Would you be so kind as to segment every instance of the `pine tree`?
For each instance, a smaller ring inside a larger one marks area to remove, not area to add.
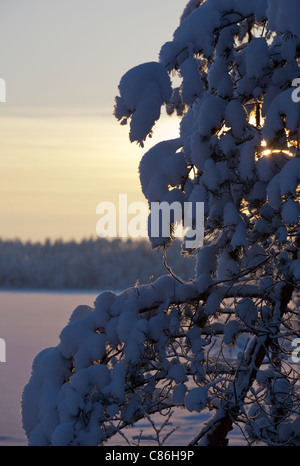
[[[145,154],[140,163],[141,188],[151,207],[151,202],[205,203],[205,238],[203,247],[188,249],[183,242],[183,252],[195,258],[195,278],[187,283],[171,272],[149,285],[129,289],[120,295],[107,291],[98,297],[93,308],[76,309],[62,335],[58,347],[43,351],[35,360],[32,375],[23,395],[23,423],[31,445],[100,445],[141,419],[179,407],[194,413],[209,409],[210,421],[198,426],[198,434],[190,439],[190,445],[227,445],[234,425],[239,427],[247,444],[259,443],[267,445],[300,445],[299,368],[292,356],[293,344],[299,336],[298,316],[299,304],[297,296],[300,274],[299,190],[300,168],[299,150],[300,104],[295,102],[292,84],[299,76],[300,42],[300,13],[296,1],[190,0],[172,40],[163,46],[157,63],[147,63],[130,70],[121,80],[114,115],[123,124],[130,123],[130,140],[141,145],[151,134],[164,106],[169,115],[176,113],[180,118],[180,138],[157,144]],[[150,237],[152,245],[167,250],[172,244],[173,236]],[[180,86],[172,85],[174,75],[180,78]]]

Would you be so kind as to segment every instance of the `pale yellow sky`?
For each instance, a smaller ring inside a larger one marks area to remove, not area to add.
[[[146,149],[157,141],[177,136],[177,125],[167,120],[160,124],[154,138],[142,149],[129,143],[128,128],[120,126],[112,115],[120,79],[129,69],[144,62],[158,60],[160,46],[171,39],[187,0],[113,0],[12,0],[0,0],[0,77],[6,81],[7,96],[6,103],[0,103],[0,237],[39,240],[47,238],[81,239],[96,235],[96,208],[99,202],[118,202],[118,194],[128,194],[128,201],[144,201],[140,188],[137,169],[139,162]]]
[[[121,127],[108,110],[106,114],[102,114],[80,111],[53,110],[46,113],[41,110],[31,111],[30,116],[26,115],[0,117],[0,139],[1,155],[0,190],[1,238],[16,238],[40,240],[47,238],[78,239],[95,236],[97,219],[96,208],[99,202],[114,202],[118,207],[118,194],[128,194],[128,202],[145,201],[141,192],[138,174],[138,164],[145,151],[158,141],[178,136],[178,122],[176,118],[164,117],[158,127],[154,137],[148,141],[143,149],[129,142],[127,127]]]

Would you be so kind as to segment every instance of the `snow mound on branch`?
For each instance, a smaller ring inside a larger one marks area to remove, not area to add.
[[[180,23],[182,23],[194,10],[198,8],[199,5],[205,1],[206,0],[189,0],[189,1],[184,10],[180,19]]]
[[[206,387],[198,387],[193,389],[186,395],[185,402],[186,407],[190,412],[195,411],[199,413],[206,406],[207,400],[207,394],[208,388]]]
[[[300,209],[298,200],[294,200],[293,197],[297,198],[297,191],[300,180],[300,160],[298,157],[287,162],[286,164],[278,174],[272,178],[267,188],[269,205],[270,204],[274,209],[281,210],[283,221],[289,224],[297,224],[299,220]],[[283,200],[284,196],[288,196],[287,199]]]
[[[149,150],[142,158],[139,167],[140,178],[142,190],[145,196],[148,197],[147,194],[151,181],[155,180],[156,175],[164,175],[164,180],[160,179],[158,185],[163,181],[167,189],[169,185],[174,187],[180,184],[181,180],[187,173],[187,165],[184,157],[182,153],[177,153],[177,151],[182,145],[181,138],[172,140],[161,142]]]
[[[284,121],[282,117],[284,114],[286,117],[286,129],[287,129],[293,132],[296,131],[300,123],[300,106],[292,101],[292,89],[288,89],[280,93],[274,98],[268,109],[266,113],[266,120],[265,124],[263,128],[263,137],[267,140],[271,140],[275,139],[277,133],[284,128]],[[291,79],[291,83],[294,76],[292,74]]]
[[[269,23],[269,27],[279,33],[284,33],[289,32],[297,36],[299,35],[300,12],[298,0],[286,0],[283,2],[280,0],[268,0],[268,9],[267,11]]]
[[[269,52],[267,43],[265,38],[254,38],[250,43],[246,53],[247,75],[251,78],[260,78],[263,74],[268,62],[269,56]]]
[[[185,60],[201,50],[203,50],[206,56],[211,56],[213,52],[213,45],[212,45],[214,37],[213,31],[220,25],[220,13],[213,8],[211,8],[211,2],[206,2],[193,11],[186,18],[177,29],[174,34],[174,38],[172,42],[167,42],[162,48],[160,54],[160,61],[168,70],[173,68],[176,63],[180,64]]]
[[[191,0],[186,7],[181,19],[181,23],[174,33],[173,40],[165,44],[162,48],[160,54],[160,62],[169,70],[173,69],[176,64],[180,66],[183,61],[203,50],[205,58],[211,58],[214,50],[214,33],[216,29],[222,25],[227,26],[231,19],[229,11],[233,12],[232,17],[238,13],[241,18],[249,16],[254,11],[259,22],[266,18],[266,11],[267,5],[266,0],[207,0],[203,2],[194,0]]]
[[[169,102],[172,94],[172,90],[170,78],[162,65],[156,62],[150,62],[138,66],[127,72],[122,78],[119,85],[120,97],[116,96],[116,102],[114,114],[117,119],[121,120],[122,124],[126,124],[128,119],[131,118],[130,131],[130,142],[137,141],[142,145],[147,136],[152,133],[153,126],[160,117],[162,104]]]
[[[186,104],[190,105],[199,97],[203,94],[204,87],[200,78],[199,69],[197,61],[193,58],[189,58],[183,62],[180,68],[181,75],[183,79],[182,88],[182,96],[183,100]]]

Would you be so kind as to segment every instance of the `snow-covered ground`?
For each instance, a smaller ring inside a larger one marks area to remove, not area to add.
[[[23,389],[29,379],[33,359],[39,352],[47,347],[58,345],[60,332],[67,323],[73,310],[80,304],[92,305],[99,292],[87,293],[80,293],[18,292],[0,292],[0,337],[6,341],[6,363],[0,363],[0,446],[19,446],[26,445],[27,441],[22,427],[21,410],[21,398]],[[169,429],[177,428],[165,444],[184,445],[198,432],[200,416],[181,410],[177,410],[171,419],[172,425]],[[142,429],[144,436],[154,435],[154,431],[147,423],[143,422],[135,429],[130,429],[127,436],[131,442],[133,436],[139,435]],[[242,441],[237,430],[232,436],[232,444],[238,444]],[[126,445],[123,438],[115,438],[111,444],[118,445]],[[163,419],[155,418],[157,424],[161,423]],[[162,432],[162,437],[167,433],[168,429]],[[150,444],[148,441],[140,444]],[[205,414],[201,414],[202,421]]]

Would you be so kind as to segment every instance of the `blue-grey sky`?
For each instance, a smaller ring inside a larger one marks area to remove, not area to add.
[[[161,45],[171,38],[187,0],[0,0],[0,76],[7,81],[7,107],[63,107],[108,108],[112,106],[120,78],[128,69],[143,62],[157,60]]]

